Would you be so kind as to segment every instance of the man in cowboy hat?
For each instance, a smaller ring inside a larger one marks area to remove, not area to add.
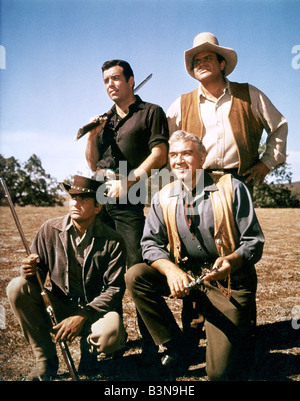
[[[96,191],[102,182],[75,175],[73,185],[61,184],[69,196],[69,213],[64,216],[48,220],[41,226],[32,243],[31,254],[22,261],[21,276],[12,280],[7,289],[7,293],[12,309],[20,324],[26,339],[30,344],[36,360],[36,365],[26,380],[47,380],[56,375],[58,367],[58,359],[55,346],[50,334],[50,320],[45,310],[36,278],[36,269],[39,268],[42,280],[49,274],[50,283],[49,296],[59,323],[53,328],[55,341],[73,341],[77,336],[81,336],[81,357],[78,372],[84,374],[92,373],[96,366],[97,352],[112,353],[124,347],[125,331],[122,321],[122,299],[125,291],[124,276],[126,261],[125,245],[120,235],[96,218],[102,207],[96,200]]]
[[[193,91],[178,98],[170,107],[167,114],[169,124],[170,134],[179,129],[195,134],[202,140],[207,152],[207,157],[203,167],[207,170],[231,173],[237,178],[244,181],[251,190],[255,183],[262,184],[266,175],[276,166],[285,162],[286,156],[287,121],[278,111],[264,94],[252,85],[231,82],[226,78],[234,69],[237,63],[237,54],[233,49],[220,46],[216,37],[212,33],[204,32],[196,36],[193,43],[193,47],[185,52],[185,64],[187,73],[200,82],[199,87]],[[259,158],[258,149],[264,128],[267,133],[266,148],[261,158]]]

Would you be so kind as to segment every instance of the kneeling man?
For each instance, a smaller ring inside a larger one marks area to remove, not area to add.
[[[39,269],[42,281],[49,275],[50,282],[49,296],[59,323],[53,328],[55,341],[73,341],[77,336],[81,336],[81,357],[78,374],[92,374],[97,362],[97,352],[112,353],[125,346],[125,331],[122,321],[122,300],[125,289],[124,275],[126,266],[126,257],[125,246],[121,236],[101,222],[97,217],[102,207],[96,200],[96,192],[101,182],[75,175],[73,185],[62,184],[69,195],[69,211],[67,215],[46,221],[41,227],[36,235],[31,247],[31,254],[22,261],[21,276],[12,280],[8,286],[7,293],[12,309],[20,324],[25,337],[31,346],[36,360],[36,365],[26,380],[47,380],[56,375],[58,367],[58,359],[55,346],[50,333],[51,323],[45,309],[36,275],[36,269]]]
[[[256,309],[255,297],[257,280],[254,264],[260,260],[263,251],[264,237],[256,216],[249,191],[245,185],[228,174],[212,175],[201,169],[207,153],[197,136],[181,131],[176,131],[169,140],[169,150],[170,166],[177,180],[165,187],[153,197],[150,211],[147,218],[142,240],[143,258],[146,263],[136,265],[129,269],[125,277],[127,286],[135,302],[137,308],[156,344],[166,346],[166,353],[162,359],[162,364],[167,367],[188,368],[191,355],[197,346],[197,328],[199,320],[204,316],[207,341],[206,356],[206,369],[210,380],[241,380],[246,378],[253,353],[253,329],[255,325]],[[183,299],[182,331],[178,325],[163,296]],[[204,274],[206,278],[201,284],[193,287],[192,282]]]

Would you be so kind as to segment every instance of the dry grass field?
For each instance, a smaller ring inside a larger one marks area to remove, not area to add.
[[[257,344],[255,363],[251,377],[251,381],[300,381],[300,296],[299,292],[300,272],[300,252],[299,248],[300,238],[299,224],[300,220],[300,209],[258,209],[257,214],[265,235],[266,241],[263,258],[256,266],[258,275],[257,310],[258,315]],[[0,207],[0,314],[0,381],[22,381],[34,365],[32,354],[10,309],[6,295],[6,287],[10,280],[18,275],[20,263],[25,254],[24,248],[8,207]],[[80,380],[110,381],[171,380],[155,370],[140,363],[139,333],[136,321],[134,304],[126,292],[124,299],[124,319],[128,335],[127,349],[121,360],[115,361],[107,358],[99,361],[99,371],[92,377],[84,377]],[[27,207],[23,208],[17,207],[16,210],[27,239],[30,243],[42,222],[49,218],[65,214],[67,210],[63,207],[49,208]],[[205,338],[199,344],[199,353],[196,357],[195,363],[183,377],[176,378],[177,381],[207,381],[205,370]],[[79,344],[77,340],[69,346],[76,366],[80,359]],[[58,380],[63,381],[70,380],[61,356],[61,362]],[[180,316],[180,301],[172,301],[170,304],[178,320]]]

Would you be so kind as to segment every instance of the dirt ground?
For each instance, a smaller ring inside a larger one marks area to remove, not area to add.
[[[251,377],[251,381],[300,381],[300,296],[299,292],[300,270],[300,252],[299,248],[300,238],[299,224],[300,220],[300,209],[258,209],[257,214],[265,235],[266,241],[263,258],[256,266],[258,277],[257,306],[257,343],[255,361]],[[33,356],[10,309],[6,295],[6,288],[11,279],[18,276],[20,263],[25,254],[24,248],[8,207],[0,207],[0,330],[0,381],[23,381],[34,365]],[[126,350],[122,358],[118,360],[107,358],[99,359],[99,370],[91,377],[81,377],[81,381],[166,381],[170,380],[185,381],[208,381],[205,371],[205,338],[200,341],[197,355],[195,355],[195,362],[183,377],[171,378],[149,365],[140,364],[140,339],[133,302],[126,291],[124,298],[124,320],[128,336]],[[44,220],[67,213],[64,207],[48,208],[28,207],[23,208],[17,207],[16,210],[26,237],[30,243],[35,233]],[[71,381],[59,350],[58,352],[60,360],[59,381]],[[76,367],[80,360],[79,342],[77,340],[69,346]],[[179,323],[180,319],[181,300],[171,300],[170,305]]]

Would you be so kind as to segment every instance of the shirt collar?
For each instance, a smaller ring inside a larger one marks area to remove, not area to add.
[[[128,114],[132,111],[145,108],[145,102],[137,95],[135,95],[135,102],[129,105],[129,112]],[[114,106],[110,109],[114,112],[115,115],[116,113],[116,105],[112,105]]]
[[[80,238],[74,225],[72,219],[69,220],[71,221],[67,224],[66,229],[66,231],[69,231],[69,233],[77,238],[78,236],[78,240],[79,244],[84,238],[90,237],[93,237],[94,235],[95,219],[93,222],[87,229],[84,235]],[[77,242],[77,239],[76,240]]]
[[[205,170],[203,171],[204,175],[204,192],[211,192],[218,191],[218,189],[216,185],[208,173]],[[183,196],[186,191],[183,189],[183,185],[181,180],[177,180],[174,185],[170,192],[169,197],[176,196]],[[200,189],[199,193],[196,193],[195,198],[201,196],[202,192]]]
[[[211,96],[209,92],[205,89],[201,83],[199,85],[198,91],[198,95],[201,101],[201,97],[210,100],[211,98]],[[224,93],[222,94],[226,94],[226,92],[230,95],[231,95],[231,91],[230,84],[229,80],[226,78],[225,77],[226,85],[224,89]]]

